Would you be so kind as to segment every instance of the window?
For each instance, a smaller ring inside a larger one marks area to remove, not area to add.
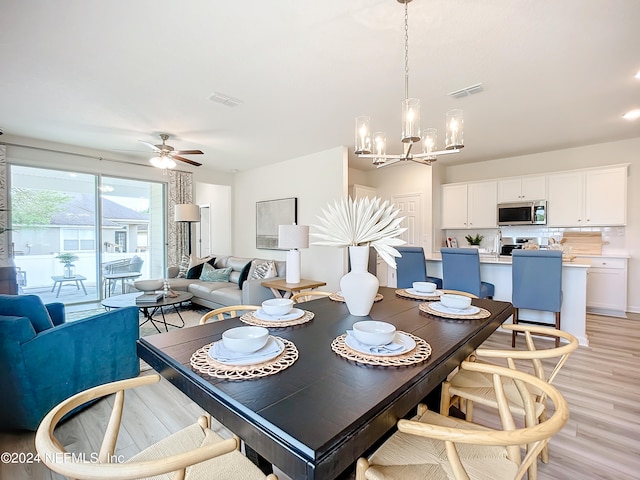
[[[95,230],[67,229],[61,229],[61,243],[63,247],[62,250],[67,251],[93,251],[95,248]]]

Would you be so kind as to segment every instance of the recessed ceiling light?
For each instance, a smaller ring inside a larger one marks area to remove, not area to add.
[[[623,117],[624,118],[628,120],[634,120],[640,118],[640,109],[634,109],[624,114]]]

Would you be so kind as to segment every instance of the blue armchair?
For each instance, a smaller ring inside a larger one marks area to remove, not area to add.
[[[42,419],[50,409],[65,399],[79,392],[98,385],[137,376],[139,372],[139,361],[136,351],[136,342],[139,337],[138,309],[134,307],[118,309],[75,321],[65,322],[64,304],[60,303],[43,304],[40,298],[34,295],[0,295],[0,383],[4,392],[0,396],[0,430],[22,429],[35,431]]]

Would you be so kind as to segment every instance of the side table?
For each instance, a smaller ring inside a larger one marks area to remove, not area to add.
[[[59,296],[62,284],[66,282],[75,282],[78,291],[82,287],[85,295],[87,295],[87,292],[83,282],[87,278],[82,275],[75,275],[70,277],[58,276],[53,276],[51,277],[54,282],[51,292],[55,290],[57,284],[58,288],[56,294],[56,299]]]
[[[279,279],[275,280],[265,280],[260,285],[270,288],[276,298],[290,298],[292,294],[303,290],[312,289],[326,285],[326,282],[313,280],[303,279],[298,283],[287,283],[285,279]]]

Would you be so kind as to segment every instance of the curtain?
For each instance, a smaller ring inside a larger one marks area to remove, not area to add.
[[[10,264],[9,258],[10,254],[9,242],[10,240],[8,229],[8,207],[9,203],[8,180],[7,182],[8,172],[6,158],[6,145],[0,145],[0,266]]]
[[[167,258],[167,266],[174,266],[179,265],[182,255],[188,253],[188,229],[191,223],[179,222],[174,222],[174,215],[175,205],[182,204],[192,203],[193,194],[192,173],[183,171],[168,170],[169,179],[168,190],[167,235],[168,233]]]

